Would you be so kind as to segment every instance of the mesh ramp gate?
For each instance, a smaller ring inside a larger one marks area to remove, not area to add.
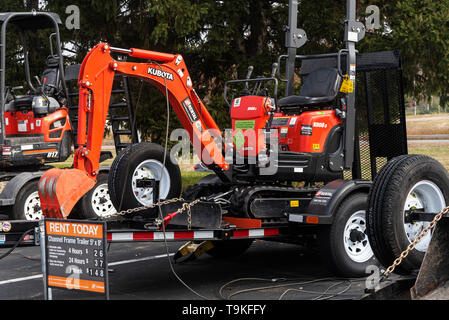
[[[392,158],[408,153],[407,144],[404,95],[403,86],[402,69],[399,51],[383,51],[357,54],[356,98],[356,111],[357,121],[355,131],[355,152],[352,170],[343,172],[346,180],[356,179],[373,180],[378,171]],[[319,68],[328,67],[335,68],[337,64],[337,57],[327,57],[323,58],[302,60],[300,76],[305,78],[308,73]],[[342,70],[346,70],[346,60],[342,59]]]

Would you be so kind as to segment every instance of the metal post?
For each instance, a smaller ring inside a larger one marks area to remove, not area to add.
[[[346,95],[347,110],[346,114],[345,137],[345,158],[344,165],[345,169],[350,169],[352,166],[354,158],[354,152],[356,117],[355,99],[356,81],[356,52],[355,45],[358,41],[362,40],[365,34],[365,29],[364,25],[356,20],[356,0],[347,0],[347,18],[345,22],[345,36],[346,48],[348,53],[347,56],[346,73],[354,84],[354,90]]]
[[[286,28],[286,45],[288,52],[288,56],[286,64],[286,75],[287,83],[285,91],[285,96],[289,96],[294,94],[294,80],[295,64],[297,49],[304,45],[307,40],[307,37],[305,31],[297,27],[298,4],[298,0],[289,0],[289,8],[288,25]]]
[[[0,116],[0,145],[4,145],[5,134],[4,130],[5,126],[5,122],[4,115],[6,98],[5,95],[6,88],[5,87],[5,81],[6,53],[6,48],[5,50],[6,42],[6,27],[9,19],[6,19],[3,23],[1,27],[1,38],[0,43],[1,47],[0,56],[0,112],[2,116]]]
[[[46,251],[45,230],[45,219],[39,222],[39,241],[41,256],[41,267],[43,276],[44,294],[44,299],[47,300],[52,300],[52,293],[50,288],[48,288],[47,281],[46,259]]]

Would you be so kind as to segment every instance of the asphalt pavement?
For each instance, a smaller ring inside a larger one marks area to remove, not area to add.
[[[248,251],[237,257],[225,259],[219,259],[204,255],[195,260],[173,265],[177,275],[189,288],[183,285],[171,271],[164,242],[111,244],[108,252],[110,300],[200,300],[204,298],[214,300],[279,300],[297,300],[330,299],[335,300],[360,299],[363,295],[365,284],[364,279],[352,281],[336,278],[324,268],[317,252],[297,245],[263,241],[255,241]],[[0,300],[44,300],[44,294],[39,247],[19,247],[10,255],[0,261]],[[61,289],[52,289],[53,300],[104,299],[101,295]],[[172,242],[168,244],[168,253],[173,255],[184,242]],[[0,255],[7,250],[0,249]]]

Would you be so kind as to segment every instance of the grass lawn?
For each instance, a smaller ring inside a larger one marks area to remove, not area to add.
[[[421,154],[429,156],[434,158],[440,162],[448,171],[449,169],[449,144],[445,143],[428,143],[430,144],[422,143],[409,143],[408,148],[409,154]]]
[[[407,116],[407,135],[424,135],[445,134],[449,134],[449,114],[437,114],[433,115],[427,115],[411,116]]]

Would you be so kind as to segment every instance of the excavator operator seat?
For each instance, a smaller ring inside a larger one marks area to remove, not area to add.
[[[47,69],[43,72],[41,80],[42,86],[40,89],[45,93],[43,94],[52,96],[56,94],[59,88],[61,78],[60,74],[59,65],[59,60],[60,60],[58,56],[52,56],[48,56],[46,61]]]
[[[315,70],[308,74],[304,81],[299,95],[294,95],[285,97],[279,100],[278,104],[281,110],[298,107],[303,107],[307,106],[316,107],[322,106],[331,103],[337,96],[341,86],[342,78],[336,68],[322,68]]]

